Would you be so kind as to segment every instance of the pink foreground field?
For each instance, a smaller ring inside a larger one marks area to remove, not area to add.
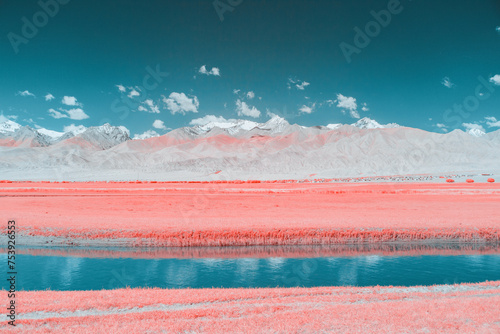
[[[56,291],[19,291],[19,319],[15,328],[7,328],[5,320],[0,326],[0,333],[162,333],[201,333],[313,333],[328,332],[383,333],[436,332],[459,333],[500,333],[500,281],[476,284],[448,285],[425,287],[344,287],[249,289],[190,289],[174,290],[152,289],[132,289],[60,292]],[[6,291],[1,291],[2,299],[7,297]],[[6,305],[7,300],[3,300],[1,304]]]
[[[313,244],[334,245],[311,249],[319,255],[353,255],[392,252],[394,245],[399,245],[396,254],[456,254],[455,244],[476,241],[466,252],[472,254],[496,253],[498,248],[485,242],[500,242],[500,220],[497,213],[500,202],[500,185],[493,183],[389,183],[369,184],[301,183],[219,184],[161,183],[30,183],[0,183],[0,217],[4,221],[15,219],[18,235],[15,244],[30,245],[68,244],[73,245],[167,246],[192,247],[185,248],[142,250],[134,257],[202,257],[263,256],[307,256],[308,252],[291,246]],[[500,281],[475,284],[447,285],[427,287],[342,287],[243,289],[128,289],[93,291],[18,291],[18,316],[16,328],[8,328],[5,321],[0,324],[0,333],[105,333],[174,332],[239,333],[398,332],[500,333]],[[103,256],[130,256],[136,252],[126,248],[116,251],[75,249],[45,249],[41,247],[18,251],[36,255]],[[445,248],[434,248],[432,241],[448,241]],[[235,247],[244,245],[265,245],[253,250]],[[277,255],[271,245],[287,245]],[[1,291],[2,304],[7,305],[7,292]],[[197,246],[227,246],[201,250]]]
[[[497,215],[500,202],[500,185],[495,183],[380,183],[376,184],[320,183],[295,184],[279,183],[242,184],[234,183],[221,184],[161,183],[20,183],[0,183],[0,194],[3,198],[0,213],[1,220],[15,219],[19,234],[18,243],[28,245],[62,244],[83,245],[179,246],[212,246],[279,245],[424,241],[481,241],[498,242],[500,238],[500,220]]]

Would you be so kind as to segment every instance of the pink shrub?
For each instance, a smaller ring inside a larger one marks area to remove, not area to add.
[[[472,179],[467,179],[466,182],[469,183],[474,183],[474,180]]]
[[[489,178],[487,181],[491,183],[494,183],[496,181],[492,178]]]
[[[447,179],[446,182],[450,183],[454,183],[455,181],[452,179]]]

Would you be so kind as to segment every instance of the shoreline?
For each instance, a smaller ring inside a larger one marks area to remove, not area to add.
[[[1,221],[16,220],[18,243],[25,246],[55,245],[59,246],[182,247],[214,247],[276,245],[316,245],[382,243],[393,242],[500,242],[500,219],[497,214],[500,201],[500,184],[439,184],[417,183],[339,184],[318,183],[302,184],[271,183],[227,184],[177,184],[163,183],[131,184],[97,183],[0,183],[0,196],[4,205],[0,209]],[[6,238],[6,226],[3,226],[0,239]]]
[[[80,231],[70,230],[37,230],[30,230],[27,234],[25,229],[20,229],[17,241],[18,246],[38,246],[55,247],[67,246],[82,247],[162,248],[223,247],[272,246],[334,246],[339,245],[356,246],[410,243],[431,244],[456,243],[471,244],[500,244],[500,229],[487,228],[481,229],[458,230],[453,229],[445,230],[409,229],[402,231],[389,230],[328,230],[320,229],[300,230],[286,230],[214,231],[152,232],[104,230],[99,231],[87,230]],[[6,245],[7,237],[3,233],[0,237],[0,242]],[[111,238],[119,233],[121,238]]]

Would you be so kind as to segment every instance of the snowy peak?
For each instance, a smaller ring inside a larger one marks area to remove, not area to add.
[[[52,139],[52,140],[56,140],[63,136],[66,133],[62,132],[59,132],[42,128],[37,128],[36,131]]]
[[[21,128],[21,125],[17,123],[10,120],[8,120],[0,124],[0,134],[11,134],[15,132]]]
[[[271,132],[272,133],[279,133],[284,132],[286,128],[290,126],[290,124],[283,118],[276,115],[275,114],[272,118],[265,123],[258,124],[257,127],[258,128],[262,130],[267,130]]]
[[[193,128],[196,132],[200,134],[207,133],[216,128],[226,130],[230,134],[236,134],[242,130],[249,131],[256,127],[258,123],[252,121],[244,120],[230,120],[226,121],[213,121],[201,126],[196,126]]]
[[[77,135],[73,138],[68,139],[74,142],[82,139],[98,148],[103,149],[107,149],[126,141],[130,140],[129,133],[128,129],[122,126],[112,126],[107,123],[101,126],[87,128],[83,133]]]
[[[391,123],[384,125],[382,125],[376,121],[371,119],[367,117],[365,117],[355,122],[357,123],[350,124],[353,126],[362,129],[371,129],[388,128],[392,128],[399,127],[399,125],[395,123]]]
[[[213,121],[208,123],[204,125],[200,125],[190,128],[194,133],[199,134],[205,134],[211,131],[216,128],[223,130],[231,135],[236,135],[241,133],[250,131],[256,129],[260,129],[272,134],[284,132],[290,125],[285,119],[278,116],[274,116],[265,123],[258,123],[253,121],[245,120],[235,120],[233,119],[225,121]]]
[[[481,137],[485,135],[486,133],[482,130],[478,128],[473,128],[469,130],[468,129],[467,133],[472,136],[477,137]]]
[[[28,126],[24,126],[12,134],[12,139],[14,139],[16,143],[15,147],[16,146],[41,147],[49,146],[51,143],[51,138],[45,135],[40,133],[34,129]]]
[[[92,134],[96,135],[100,135],[119,138],[120,137],[129,138],[129,130],[126,128],[122,126],[112,126],[108,123],[105,124],[100,126],[92,127],[87,128],[84,132],[80,133],[83,134],[92,135]]]
[[[338,123],[334,123],[336,124],[328,124],[326,127],[329,129],[334,130],[339,128],[344,124]]]

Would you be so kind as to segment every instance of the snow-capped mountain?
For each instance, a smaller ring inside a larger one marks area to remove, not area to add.
[[[0,134],[0,146],[19,147],[43,147],[51,145],[51,138],[43,134],[38,132],[34,129],[28,126],[20,126],[19,124],[12,122],[6,126],[1,127],[8,130]],[[14,131],[10,131],[14,129]],[[5,123],[1,124],[4,125]]]
[[[480,129],[478,128],[473,128],[469,130],[468,129],[467,133],[475,137],[481,137],[485,135],[486,133]]]
[[[399,125],[395,123],[391,123],[384,125],[382,125],[376,121],[371,119],[367,117],[365,117],[350,125],[363,129],[369,129],[388,128],[392,128],[399,127]]]
[[[446,134],[434,133],[393,124],[383,125],[366,118],[351,125],[333,124],[326,126],[305,127],[289,123],[282,118],[276,116],[264,123],[232,120],[176,129],[162,136],[131,140],[127,128],[107,125],[88,128],[77,134],[70,131],[61,135],[33,129],[28,126],[18,128],[10,123],[0,128],[14,130],[0,135],[0,175],[5,179],[86,180],[125,180],[145,178],[162,180],[217,179],[262,179],[303,178],[310,174],[326,177],[437,173],[476,171],[485,173],[500,172],[500,130],[488,133],[479,138],[458,129]]]
[[[204,125],[198,125],[190,129],[199,134],[205,134],[209,132],[215,128],[221,129],[230,135],[236,135],[256,129],[267,131],[268,133],[273,134],[284,132],[286,128],[290,125],[285,119],[278,116],[274,116],[265,123],[259,123],[251,121],[245,120],[230,120],[224,121],[210,122]]]
[[[51,138],[52,140],[56,140],[62,137],[65,133],[63,132],[59,132],[42,128],[37,128],[36,131],[46,136]]]
[[[105,124],[101,126],[88,128],[81,132],[73,131],[63,132],[59,132],[42,128],[34,129],[29,126],[22,126],[15,122],[9,120],[0,124],[0,146],[19,147],[45,147],[69,140],[74,144],[101,149],[108,149],[130,139],[128,129],[122,126],[116,127]]]
[[[0,124],[0,135],[5,135],[10,134],[15,132],[21,128],[21,125],[17,123],[10,120],[8,120]]]
[[[107,123],[101,126],[89,127],[83,132],[76,135],[71,132],[64,135],[69,135],[69,139],[64,138],[59,142],[62,144],[76,144],[84,147],[91,148],[91,147],[105,150],[131,139],[130,138],[130,132],[124,126],[112,126]]]

